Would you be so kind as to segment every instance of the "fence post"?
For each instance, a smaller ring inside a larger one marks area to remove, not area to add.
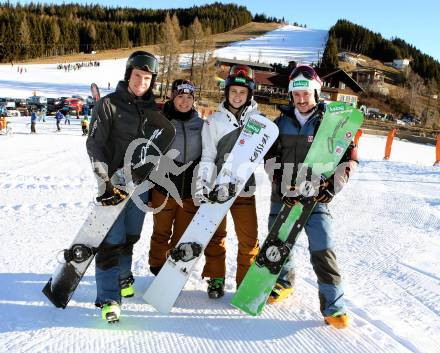
[[[434,166],[440,166],[440,135],[437,136],[436,149],[436,160],[434,164]]]
[[[385,149],[385,154],[383,159],[385,160],[389,160],[391,152],[391,149],[394,137],[396,133],[396,129],[393,128],[388,134]]]
[[[357,131],[354,139],[354,143],[357,147],[360,138],[363,132],[362,129],[358,129],[358,131]]]

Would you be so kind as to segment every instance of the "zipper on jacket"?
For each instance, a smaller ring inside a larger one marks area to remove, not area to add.
[[[187,157],[187,151],[186,134],[185,123],[186,122],[182,121],[183,134],[184,138],[184,152],[183,165],[187,164],[186,163]],[[184,170],[183,172],[182,181],[182,185],[181,194],[182,198],[184,196],[185,186],[185,182],[186,170]]]

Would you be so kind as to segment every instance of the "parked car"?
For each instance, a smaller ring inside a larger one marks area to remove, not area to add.
[[[47,101],[47,115],[54,114],[59,110],[62,109],[64,105],[64,99],[65,101],[66,97],[60,97],[58,98],[48,98]]]
[[[70,113],[71,114],[75,115],[77,113],[81,113],[84,105],[85,104],[83,99],[81,98],[71,97],[64,100],[64,105],[63,110]]]
[[[31,112],[34,110],[38,110],[45,109],[47,110],[47,98],[43,96],[30,96],[32,97],[28,97],[26,101],[28,111]]]

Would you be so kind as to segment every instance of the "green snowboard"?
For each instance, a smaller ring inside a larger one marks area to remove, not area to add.
[[[255,316],[261,314],[283,266],[299,234],[303,228],[316,203],[311,202],[309,197],[309,202],[298,203],[291,207],[283,206],[272,227],[260,251],[231,301],[232,305],[249,314]],[[348,147],[356,132],[362,124],[363,116],[360,111],[344,103],[334,102],[327,105],[323,119],[305,160],[299,171],[297,176],[306,175],[311,170],[314,176],[319,176],[329,177],[334,173],[341,159]]]

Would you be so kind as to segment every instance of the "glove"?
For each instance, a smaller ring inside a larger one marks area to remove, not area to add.
[[[232,198],[236,196],[236,185],[231,183],[227,184],[221,184],[215,185],[214,189],[211,190],[205,185],[198,190],[195,194],[195,197],[198,203],[198,204],[209,203],[222,203],[226,202]]]
[[[330,203],[335,195],[335,192],[333,183],[331,179],[321,179],[318,194],[319,195],[315,196],[314,200],[319,203]]]
[[[285,205],[289,207],[292,207],[297,203],[302,201],[303,197],[301,194],[299,194],[295,196],[291,196],[283,195],[282,197],[282,201]],[[289,189],[290,192],[294,192],[296,188],[294,187],[296,186],[290,186]]]
[[[104,206],[109,206],[116,205],[123,201],[128,195],[128,193],[123,190],[116,187],[109,181],[107,183],[106,181],[105,189],[104,193],[96,198],[96,201],[101,203]]]
[[[227,183],[229,184],[221,184],[215,185],[214,189],[207,195],[208,200],[212,202],[213,203],[224,203],[236,196],[236,185],[232,183]]]

